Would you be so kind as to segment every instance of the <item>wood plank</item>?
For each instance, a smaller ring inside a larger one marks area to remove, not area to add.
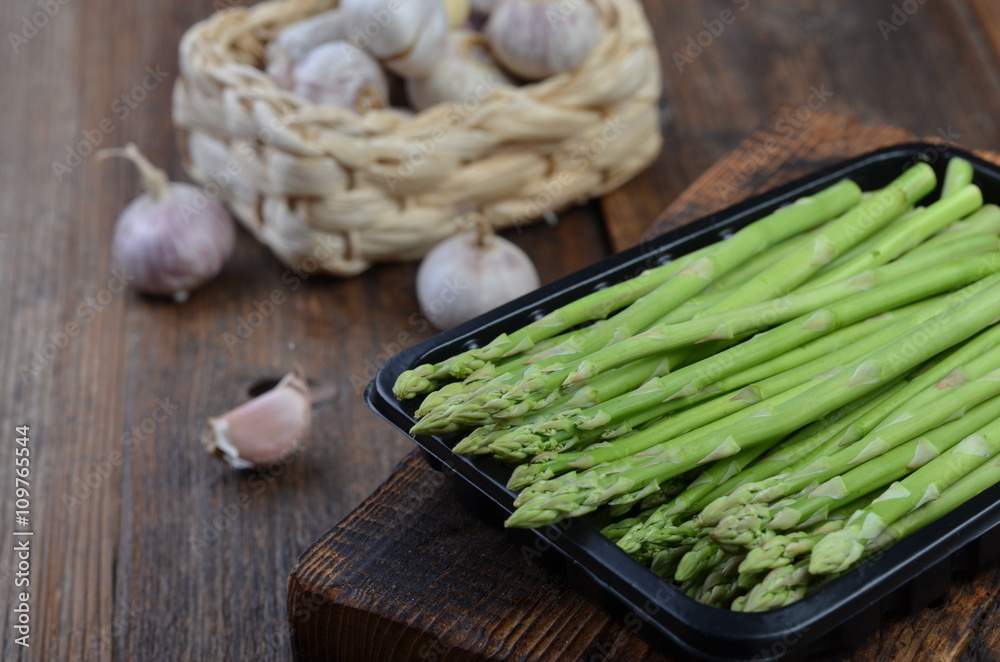
[[[894,3],[876,3],[865,0],[832,0],[820,3],[803,0],[665,2],[646,0],[644,4],[654,26],[664,72],[663,127],[666,147],[652,168],[600,202],[609,221],[611,244],[616,251],[635,244],[648,229],[648,219],[654,218],[714,163],[781,107],[800,115],[794,123],[811,123],[815,110],[859,118],[864,124],[897,126],[916,136],[949,135],[952,141],[982,149],[1000,149],[1000,87],[995,58],[975,39],[981,30],[994,33],[993,45],[1000,43],[996,4],[987,0],[972,1],[983,13],[979,22],[965,11],[964,0],[919,3],[920,9],[885,40],[878,21],[891,21]],[[727,10],[733,11],[732,20],[717,37],[702,33]],[[688,49],[688,38],[709,43],[700,54]],[[685,57],[685,52],[696,54],[690,63],[674,59],[675,53]],[[814,90],[823,90],[829,97],[822,101]]]
[[[460,498],[442,476],[431,471],[415,455],[406,461],[378,492],[304,554],[289,579],[289,615],[297,661],[335,660],[353,662],[413,658],[413,652],[451,661],[519,659],[526,660],[589,660],[599,642],[613,642],[613,654],[598,659],[639,659],[655,655],[621,621],[609,620],[607,613],[536,564],[524,561],[523,550],[506,540],[502,532],[485,526],[457,507]],[[903,129],[864,126],[859,120],[819,113],[801,132],[785,134],[778,129],[784,113],[778,113],[682,194],[650,232],[655,233],[683,224],[745,195],[763,191],[837,158],[908,140],[911,136]],[[990,570],[972,581],[955,583],[941,606],[904,617],[888,616],[880,630],[857,651],[821,658],[826,662],[874,662],[885,659],[924,660],[1000,659],[1000,645],[987,620],[1000,587],[1000,570]],[[719,186],[738,177],[738,187]],[[768,159],[754,159],[766,146]],[[567,632],[566,624],[587,626]],[[511,594],[526,597],[511,601]]]

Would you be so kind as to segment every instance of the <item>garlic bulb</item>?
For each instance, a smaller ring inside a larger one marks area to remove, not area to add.
[[[317,104],[341,107],[362,115],[369,110],[385,108],[388,103],[388,82],[379,64],[366,53],[346,41],[337,41],[318,46],[304,55],[293,69],[291,90]]]
[[[489,51],[488,42],[483,35],[470,30],[460,30],[452,33],[449,39],[449,51],[425,79],[407,79],[407,95],[414,108],[420,111],[443,102],[468,102],[485,100],[499,87],[513,85],[513,81],[496,65]]]
[[[308,52],[316,47],[329,42],[346,39],[348,31],[344,15],[341,11],[334,9],[316,15],[304,20],[296,22],[285,28],[268,44],[266,54],[267,58],[266,71],[283,89],[290,89],[292,85],[292,70],[295,64]]]
[[[440,243],[427,254],[419,268],[417,278],[417,294],[421,309],[431,323],[440,330],[446,330],[471,319],[537,288],[539,279],[536,269],[526,254],[509,241],[493,234],[491,229],[481,225],[479,230],[460,233]]]
[[[137,289],[151,295],[171,296],[178,302],[186,300],[190,291],[210,280],[221,270],[233,249],[235,238],[234,222],[224,207],[195,186],[169,182],[165,173],[152,165],[141,153],[135,145],[130,143],[123,149],[104,150],[100,157],[122,157],[131,160],[138,168],[147,192],[134,200],[121,212],[116,225],[112,248],[112,259],[130,276]]]
[[[449,25],[453,30],[462,26],[469,20],[470,13],[470,0],[444,0],[445,7]]]
[[[598,10],[591,0],[577,0],[573,3],[562,0],[498,0],[485,29],[494,55],[500,64],[513,73],[529,81],[541,80],[557,74],[575,70],[595,48],[601,33],[602,25]]]
[[[222,458],[235,469],[246,469],[278,461],[297,451],[310,428],[312,400],[308,383],[300,371],[296,370],[283,378],[275,387],[221,416],[209,419],[202,434],[202,443],[208,452]]]
[[[448,18],[443,0],[341,0],[340,7],[344,14],[349,28],[349,37],[352,42],[370,53],[389,69],[406,78],[422,77],[427,75],[445,53],[449,29]]]

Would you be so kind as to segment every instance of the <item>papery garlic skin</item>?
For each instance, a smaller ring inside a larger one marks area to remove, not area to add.
[[[173,297],[178,302],[186,300],[190,292],[218,274],[231,253],[235,242],[235,223],[222,205],[195,186],[170,182],[164,172],[154,167],[141,153],[135,145],[130,143],[123,149],[103,150],[101,157],[117,156],[127,158],[138,167],[147,192],[138,197],[123,210],[116,223],[112,245],[112,258],[138,290],[148,294]]]
[[[366,53],[345,40],[324,44],[311,50],[300,59],[293,69],[291,90],[316,104],[340,107],[359,114],[387,107],[389,91],[387,79],[379,64]]]
[[[370,53],[389,69],[406,78],[417,78],[427,76],[446,51],[449,28],[449,18],[442,0],[341,0],[340,7],[346,18],[351,42]]]
[[[277,386],[221,416],[209,419],[202,435],[202,443],[208,452],[222,458],[235,469],[247,469],[263,466],[281,460],[298,451],[301,443],[307,435],[311,424],[311,396],[308,383],[302,373],[297,371],[285,376]]]
[[[296,63],[311,50],[323,44],[346,39],[348,31],[344,13],[335,8],[287,26],[268,44],[266,53],[267,57],[266,72],[284,89],[292,89],[292,71]]]
[[[489,51],[488,42],[484,36],[471,30],[460,30],[452,33],[449,39],[449,51],[425,79],[407,79],[407,94],[412,106],[419,111],[444,102],[461,102],[484,101],[499,88],[513,86],[513,82],[496,64]]]
[[[460,233],[440,243],[427,254],[419,268],[417,278],[417,294],[421,309],[431,323],[440,330],[446,330],[472,319],[539,287],[539,276],[529,257],[519,248],[502,237],[490,236],[484,238],[475,231]]]
[[[186,300],[190,292],[215,277],[221,270],[232,251],[235,241],[235,228],[231,216],[219,203],[209,198],[195,186],[173,183],[164,198],[156,199],[148,194],[142,195],[127,206],[119,217],[112,245],[112,258],[137,289],[147,294],[172,297],[179,302]]]
[[[509,71],[529,81],[538,81],[558,74],[576,70],[594,49],[601,35],[602,25],[598,8],[589,0],[499,0],[491,13],[485,30],[497,61]]]

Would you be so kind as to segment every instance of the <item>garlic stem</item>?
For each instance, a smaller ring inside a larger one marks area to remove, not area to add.
[[[135,144],[130,142],[123,148],[112,148],[103,150],[97,154],[100,161],[109,158],[125,158],[133,162],[139,171],[144,187],[154,201],[159,201],[167,192],[170,182],[165,172],[152,164],[141,152]]]
[[[488,249],[494,246],[496,242],[496,236],[495,229],[491,222],[484,214],[478,213],[468,214],[468,219],[473,225],[476,232],[476,244],[479,248]]]

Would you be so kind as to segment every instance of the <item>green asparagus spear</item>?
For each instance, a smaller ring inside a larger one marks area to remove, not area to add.
[[[593,471],[577,476],[571,474],[533,486],[531,496],[522,502],[507,521],[508,526],[534,527],[585,514],[625,493],[635,491],[650,483],[667,480],[700,465],[736,454],[743,449],[787,434],[853,400],[871,393],[882,385],[939,353],[960,343],[995,322],[1000,314],[1000,278],[992,276],[955,295],[962,303],[929,321],[932,332],[925,328],[917,328],[900,340],[899,345],[883,349],[837,375],[824,380],[805,393],[733,424],[717,432],[678,446],[668,443],[637,454],[627,466],[614,473]]]
[[[772,503],[812,485],[837,475],[853,462],[860,461],[870,444],[865,439],[878,425],[916,403],[929,402],[936,398],[938,393],[934,388],[937,383],[948,378],[953,371],[974,361],[1000,341],[1000,327],[993,327],[949,353],[912,380],[894,395],[852,423],[853,433],[842,440],[840,451],[817,458],[810,463],[789,474],[775,476],[758,483],[746,483],[732,493],[722,496],[702,512],[703,517],[710,514],[712,519],[708,524],[718,523],[723,515],[730,514],[749,502]]]
[[[706,424],[737,414],[750,406],[811,381],[815,376],[825,374],[845,364],[850,363],[887,344],[897,342],[899,338],[917,325],[946,309],[948,303],[943,299],[932,303],[907,307],[900,318],[861,341],[844,347],[787,371],[778,373],[742,391],[742,397],[708,402],[680,413],[652,429],[600,447],[595,447],[582,452],[563,453],[549,458],[537,458],[541,462],[517,467],[508,484],[510,489],[522,489],[536,481],[549,478],[572,469],[587,469],[596,465],[624,458],[646,449],[664,439],[695,430]],[[669,400],[656,407],[663,408],[685,400]]]
[[[980,208],[983,203],[982,194],[977,186],[968,185],[947,198],[943,198],[916,215],[897,232],[886,237],[867,252],[811,281],[802,289],[811,290],[838,281],[860,270],[871,269],[894,259],[909,249],[919,244],[951,224]]]
[[[1000,455],[994,455],[990,460],[973,470],[945,489],[938,498],[918,507],[891,524],[868,544],[867,551],[876,551],[885,548],[949,513],[975,496],[1000,482]]]
[[[952,253],[949,246],[915,256],[820,287],[753,305],[699,318],[679,324],[658,325],[625,341],[605,348],[589,355],[584,366],[565,381],[567,385],[586,380],[625,363],[689,345],[717,340],[731,340],[741,335],[775,326],[820,309],[862,291],[869,290],[916,275],[966,253]]]
[[[965,437],[1000,415],[1000,395],[977,405],[957,420],[947,423],[863,463],[838,476],[833,477],[776,513],[767,528],[777,530],[783,530],[825,519],[829,510],[847,502],[862,490],[877,489],[903,477],[937,457]],[[992,373],[994,381],[1000,379],[999,373]],[[959,395],[961,391],[951,394]]]
[[[952,196],[972,183],[974,175],[972,164],[966,160],[957,157],[949,160],[946,170],[942,185],[941,198],[946,198]]]
[[[972,260],[963,260],[938,267],[904,281],[900,281],[843,299],[825,308],[792,320],[704,360],[648,382],[638,391],[611,400],[593,411],[587,410],[578,417],[578,427],[602,425],[623,419],[633,413],[672,398],[693,395],[709,384],[849,325],[872,316],[949,290],[993,272],[1000,267],[1000,253],[991,253]],[[581,372],[587,372],[587,360],[580,367]]]
[[[851,567],[864,554],[866,546],[881,535],[890,525],[911,511],[938,498],[944,490],[1000,452],[1000,420],[996,420],[970,436],[902,480],[893,484],[867,508],[853,514],[843,529],[829,534],[815,545],[810,559],[809,572],[815,575],[843,572]]]
[[[810,574],[808,562],[800,562],[795,564],[780,567],[770,571],[761,581],[748,592],[742,611],[749,612],[755,612],[771,610],[794,603],[804,597],[810,584],[814,579]]]
[[[548,452],[567,452],[600,440],[620,437],[649,422],[716,396],[737,391],[752,384],[784,373],[814,361],[802,374],[802,381],[832,369],[844,361],[843,354],[834,354],[855,342],[879,332],[924,306],[926,302],[919,302],[853,325],[811,342],[801,347],[708,386],[696,395],[672,400],[635,412],[623,421],[585,430],[579,429],[567,419],[580,413],[575,407],[575,395],[566,405],[566,409],[546,419],[544,412],[536,412],[537,416],[491,439],[502,457],[526,457]],[[559,456],[546,459],[543,463],[520,473],[536,475],[558,472],[576,458],[564,457],[565,462],[559,462]],[[522,489],[527,483],[511,483],[511,489]],[[609,374],[621,370],[628,370],[630,366],[624,366]],[[598,377],[598,381],[605,379],[608,374]],[[595,407],[600,404],[600,398],[596,398]],[[475,452],[463,448],[461,452]],[[910,323],[919,323],[915,317]]]

